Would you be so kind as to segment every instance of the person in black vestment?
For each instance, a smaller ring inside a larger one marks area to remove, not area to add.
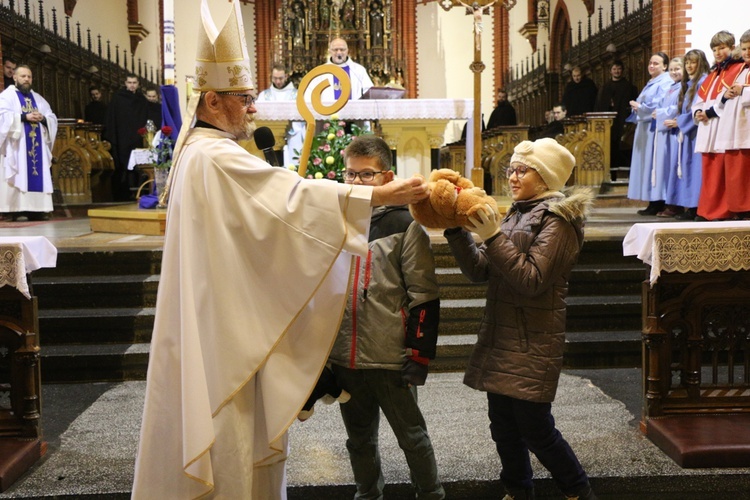
[[[86,122],[88,122],[104,126],[106,122],[107,112],[107,105],[102,100],[102,95],[100,89],[94,86],[89,88],[89,92],[91,100],[86,106],[84,112],[84,118]],[[104,135],[104,128],[101,134]]]
[[[15,84],[13,77],[13,75],[17,65],[16,62],[9,58],[4,58],[3,63],[4,89],[8,88],[11,85]]]
[[[138,132],[140,128],[144,127],[148,118],[148,102],[143,94],[138,89],[139,84],[137,75],[130,74],[126,77],[125,84],[113,97],[108,108],[106,124],[107,138],[112,146],[111,152],[115,162],[115,172],[112,178],[112,193],[115,201],[127,201],[131,199],[130,186],[136,182],[135,174],[129,175],[127,167],[132,150],[143,145],[143,139]]]
[[[626,144],[621,141],[624,129],[625,121],[631,112],[630,101],[637,99],[639,92],[637,88],[624,77],[624,65],[622,61],[616,59],[612,64],[610,70],[611,80],[603,85],[598,95],[595,111],[599,112],[608,111],[613,111],[617,113],[612,125],[611,134],[611,167],[629,166],[632,152],[632,144]],[[612,171],[613,181],[616,173]]]
[[[510,126],[517,125],[517,119],[515,109],[507,100],[507,93],[505,89],[501,88],[498,91],[497,104],[490,117],[487,125],[487,129],[491,129],[500,126]]]
[[[158,90],[151,87],[145,90],[145,96],[148,102],[147,120],[151,120],[154,124],[157,130],[161,128],[162,120],[162,107]]]
[[[572,80],[566,86],[563,95],[562,102],[567,108],[567,113],[573,116],[583,115],[584,113],[594,111],[597,98],[597,86],[590,78],[584,75],[580,67],[577,66],[572,68],[571,73]]]
[[[567,110],[564,104],[561,103],[554,106],[552,110],[553,119],[541,132],[538,138],[556,138],[557,135],[564,134],[565,131],[563,121],[567,115]]]

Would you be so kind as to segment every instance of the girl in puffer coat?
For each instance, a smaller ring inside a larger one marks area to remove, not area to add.
[[[583,244],[583,225],[594,195],[586,188],[576,188],[566,195],[560,192],[571,173],[575,162],[573,155],[553,139],[544,138],[534,142],[524,141],[517,145],[506,173],[514,203],[502,223],[494,210],[478,211],[479,219],[472,219],[473,226],[445,230],[445,235],[464,275],[474,282],[489,281],[486,306],[477,341],[463,382],[474,389],[487,392],[491,434],[502,463],[501,480],[506,490],[506,499],[534,499],[530,450],[550,472],[566,498],[595,499],[586,474],[572,449],[556,428],[551,410],[562,366],[569,275]],[[478,247],[469,231],[476,232],[483,241]]]

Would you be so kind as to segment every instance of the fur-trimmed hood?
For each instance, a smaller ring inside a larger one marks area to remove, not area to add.
[[[588,216],[591,210],[595,196],[593,192],[590,188],[578,186],[575,186],[568,189],[563,193],[564,197],[550,202],[549,207],[549,211],[557,215],[570,222],[577,220],[585,220]]]
[[[543,218],[548,212],[558,216],[575,227],[581,246],[583,242],[583,229],[585,225],[585,221],[590,212],[595,196],[592,190],[588,187],[574,186],[561,192],[554,191],[535,199],[514,202],[506,215],[506,219],[523,214],[530,226],[540,226]]]

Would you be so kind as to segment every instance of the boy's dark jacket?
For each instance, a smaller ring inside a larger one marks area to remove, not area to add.
[[[344,367],[358,369],[377,368],[403,371],[408,382],[418,385],[425,382],[428,361],[435,357],[439,316],[439,293],[429,237],[421,226],[413,220],[406,207],[380,207],[373,210],[370,231],[368,258],[357,257],[351,282],[352,287],[339,332],[328,361]]]

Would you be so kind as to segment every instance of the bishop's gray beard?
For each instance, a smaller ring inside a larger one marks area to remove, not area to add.
[[[253,115],[248,113],[244,119],[243,124],[239,126],[237,130],[233,132],[237,138],[237,140],[249,140],[253,135],[257,127],[257,125],[254,121]]]

